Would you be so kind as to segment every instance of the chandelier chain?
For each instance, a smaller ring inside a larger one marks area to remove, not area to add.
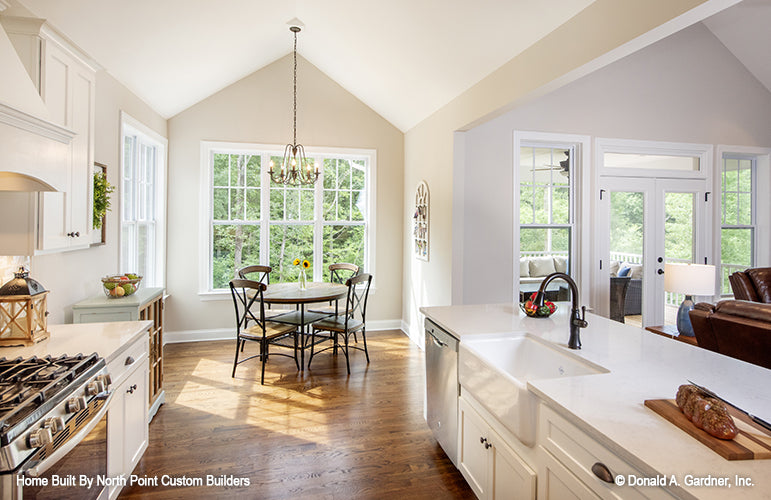
[[[297,31],[293,31],[294,37],[294,48],[293,52],[294,56],[293,79],[293,111],[294,109],[293,118],[293,144],[296,145],[297,143],[296,135],[297,125]]]

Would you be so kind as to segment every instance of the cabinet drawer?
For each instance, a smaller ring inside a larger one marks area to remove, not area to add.
[[[132,315],[131,311],[124,311],[120,312],[102,312],[82,313],[74,312],[73,323],[89,323],[104,322],[127,321],[137,320]]]
[[[645,486],[633,487],[604,482],[591,471],[593,466],[598,463],[605,465],[613,477],[621,475],[626,479],[630,474],[639,477],[649,477],[620,458],[546,405],[542,404],[540,410],[539,441],[544,450],[553,456],[581,481],[600,497],[608,499],[670,499],[675,498],[659,486]]]
[[[147,338],[143,335],[124,351],[108,364],[108,370],[111,376],[113,385],[116,387],[121,384],[131,370],[140,364],[143,359],[147,358],[148,344]]]

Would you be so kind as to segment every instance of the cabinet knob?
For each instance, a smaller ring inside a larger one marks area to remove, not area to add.
[[[127,389],[127,393],[133,394],[136,389],[137,391],[137,384],[134,384]]]
[[[128,356],[125,361],[124,365],[127,366],[133,364],[135,361],[133,357],[129,356]]]
[[[75,232],[71,232],[67,233],[67,236],[72,237],[79,237],[80,235],[79,231]]]
[[[487,439],[483,437],[480,437],[480,443],[483,444],[487,441]]]
[[[610,483],[614,483],[614,479],[612,474],[608,467],[604,464],[600,462],[596,462],[591,468],[592,472],[600,479],[605,482]]]

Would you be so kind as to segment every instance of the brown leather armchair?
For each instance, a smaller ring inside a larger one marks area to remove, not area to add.
[[[754,268],[743,271],[736,272],[730,275],[729,279],[735,299],[757,302],[771,303],[771,267],[765,268]]]
[[[689,315],[699,347],[711,350],[718,353],[771,369],[771,304],[765,304],[739,300],[725,300],[714,305],[706,303],[697,303]]]

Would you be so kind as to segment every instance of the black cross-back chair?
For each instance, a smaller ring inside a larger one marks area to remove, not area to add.
[[[366,310],[368,295],[373,275],[362,273],[348,279],[345,284],[348,288],[344,313],[313,323],[313,331],[311,341],[311,352],[308,363],[308,369],[315,354],[328,350],[340,348],[345,355],[347,371],[350,375],[349,349],[357,349],[364,352],[368,363],[369,359],[366,338]],[[360,331],[363,341],[363,348],[349,344],[349,337]],[[317,335],[320,343],[327,340],[333,342],[330,346],[314,352]],[[343,336],[343,344],[339,340],[339,336]],[[328,335],[321,334],[328,331]]]
[[[298,345],[294,325],[271,322],[266,320],[263,293],[267,287],[266,283],[261,283],[257,281],[241,279],[234,279],[229,282],[235,310],[237,340],[232,377],[235,377],[236,366],[255,357],[261,358],[261,384],[264,384],[265,367],[269,354],[269,347],[273,345],[292,349],[294,354],[278,353],[273,354],[294,358],[298,371],[300,369],[297,354]],[[259,354],[239,360],[239,353],[243,351],[246,341],[258,342],[260,346]],[[292,344],[285,343],[292,338]],[[256,307],[260,307],[258,311],[254,311]]]
[[[328,265],[330,283],[345,284],[348,278],[356,277],[360,272],[360,268],[358,265],[349,263],[337,263]],[[310,309],[310,312],[314,312],[337,315],[342,313],[344,304],[340,304],[338,300],[329,301],[329,306],[321,306]]]

